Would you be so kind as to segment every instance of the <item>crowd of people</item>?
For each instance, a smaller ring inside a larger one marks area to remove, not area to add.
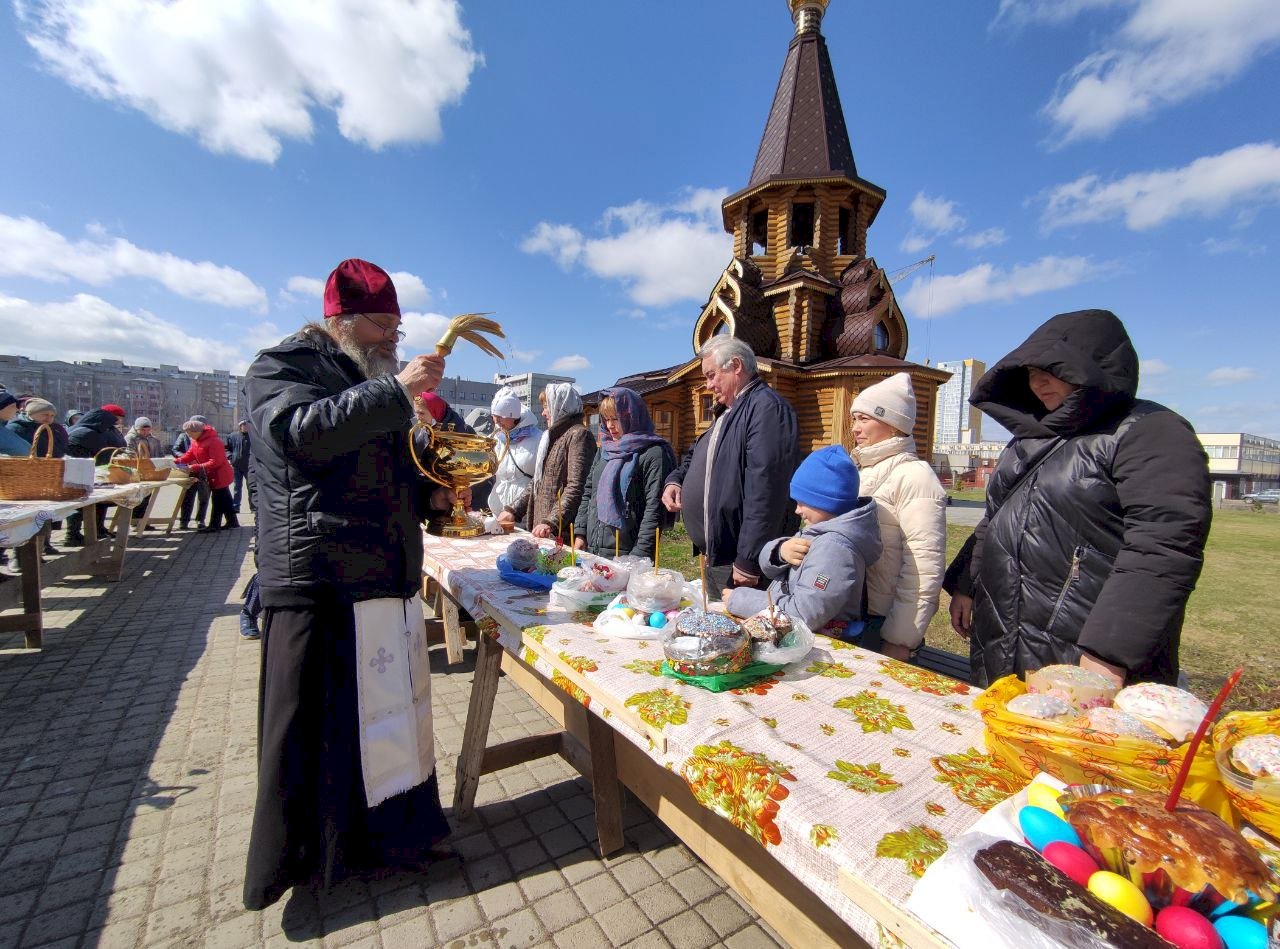
[[[87,411],[71,410],[59,422],[57,405],[36,394],[15,395],[0,388],[0,455],[51,457],[91,458],[101,466],[119,449],[138,457],[159,458],[167,454],[150,418],[139,416],[125,429],[126,411],[112,402]],[[196,480],[193,489],[184,496],[178,529],[209,533],[240,526],[237,519],[241,503],[241,486],[248,473],[250,447],[246,421],[225,442],[202,415],[187,420],[168,451],[177,466]],[[83,510],[69,514],[60,543],[68,549],[85,546]],[[43,530],[45,556],[61,553],[53,541],[53,523]],[[105,504],[94,507],[100,537],[103,532],[107,510]],[[212,499],[212,513],[206,525],[206,509]],[[139,508],[133,516],[139,518],[144,513]],[[192,512],[199,502],[193,524]]]
[[[490,407],[500,460],[492,482],[457,495],[422,478],[405,434],[411,420],[417,455],[432,451],[428,427],[469,428],[434,391],[444,373],[444,356],[431,354],[399,362],[400,310],[391,276],[366,260],[347,260],[325,283],[323,318],[259,354],[245,377],[246,418],[225,442],[204,417],[188,419],[171,451],[204,489],[187,495],[204,532],[236,527],[244,483],[256,514],[256,573],[241,631],[262,640],[258,789],[244,890],[245,906],[263,909],[293,885],[386,866],[418,867],[454,857],[443,842],[450,832],[439,798],[422,605],[422,522],[445,515],[456,501],[492,512],[485,526],[496,532],[516,527],[600,555],[656,556],[658,531],[681,517],[696,552],[705,558],[708,593],[735,615],[748,616],[771,603],[823,632],[910,662],[920,648],[944,587],[950,594],[950,625],[970,643],[971,680],[978,685],[1054,663],[1078,664],[1120,682],[1177,682],[1182,614],[1200,572],[1211,515],[1207,461],[1189,424],[1169,408],[1137,398],[1138,359],[1123,323],[1107,310],[1055,315],[979,380],[971,402],[1012,432],[989,486],[985,517],[949,566],[946,553],[946,493],[913,438],[919,404],[909,373],[894,374],[856,393],[847,425],[854,443],[802,451],[795,410],[762,376],[750,345],[732,336],[715,336],[700,351],[702,378],[715,403],[715,419],[681,458],[657,432],[641,394],[621,386],[603,391],[594,432],[585,422],[583,398],[571,384],[551,383],[539,398],[545,431],[512,389],[499,390]],[[48,400],[0,395],[0,451],[93,457],[109,446],[160,452],[149,418],[122,432],[123,409],[109,404],[59,425]],[[66,541],[82,544],[81,523],[69,519]]]

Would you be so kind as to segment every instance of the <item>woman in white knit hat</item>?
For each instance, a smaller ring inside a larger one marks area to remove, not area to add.
[[[491,403],[491,413],[495,426],[494,436],[498,441],[497,453],[502,460],[496,473],[494,486],[490,495],[490,507],[495,515],[516,503],[530,485],[533,476],[541,433],[536,416],[524,407],[515,390],[504,386],[495,395]]]
[[[946,494],[930,465],[918,457],[911,433],[916,422],[917,403],[909,374],[901,372],[858,393],[851,408],[855,446],[850,452],[860,471],[860,494],[876,499],[883,549],[881,557],[867,569],[868,623],[863,635],[863,644],[873,649],[878,631],[881,653],[905,661],[923,642],[926,629],[937,608],[946,562]]]

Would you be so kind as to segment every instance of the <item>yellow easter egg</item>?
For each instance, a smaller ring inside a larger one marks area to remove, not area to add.
[[[1087,889],[1104,902],[1144,925],[1151,926],[1153,921],[1153,911],[1142,891],[1129,880],[1111,871],[1099,870],[1090,876]]]
[[[624,607],[619,611],[624,616],[629,619],[634,616],[636,611],[633,609],[628,607]]]
[[[1037,782],[1029,786],[1027,792],[1028,804],[1045,810],[1060,818],[1064,819],[1065,815],[1057,800],[1062,792],[1045,784]]]

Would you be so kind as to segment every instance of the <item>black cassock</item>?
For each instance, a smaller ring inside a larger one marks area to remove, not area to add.
[[[426,780],[369,808],[362,771],[354,604],[381,599],[407,600],[419,591],[422,562],[421,523],[428,513],[431,487],[414,468],[405,440],[413,405],[392,376],[367,380],[326,334],[306,331],[260,353],[245,377],[256,507],[262,618],[258,790],[246,871],[243,903],[251,910],[271,905],[295,884],[330,883],[365,869],[424,862],[431,847],[449,834],[434,769]]]
[[[244,903],[248,909],[260,909],[278,900],[289,887],[317,879],[327,885],[353,873],[377,867],[423,863],[432,847],[451,833],[440,800],[435,771],[429,780],[370,809],[367,804],[361,767],[355,666],[354,621],[350,604],[335,603],[312,609],[268,608],[263,616],[259,719],[259,782],[245,882]]]

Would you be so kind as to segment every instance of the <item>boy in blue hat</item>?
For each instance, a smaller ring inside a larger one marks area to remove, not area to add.
[[[771,582],[768,591],[776,609],[804,622],[811,629],[844,638],[855,638],[861,632],[863,620],[863,589],[867,567],[877,561],[882,549],[875,500],[859,497],[859,475],[846,450],[839,445],[826,447],[807,456],[793,475],[789,492],[805,525],[797,536],[774,540],[764,546],[758,562]],[[765,590],[740,587],[722,591],[727,611],[736,616],[748,617],[768,608]]]

